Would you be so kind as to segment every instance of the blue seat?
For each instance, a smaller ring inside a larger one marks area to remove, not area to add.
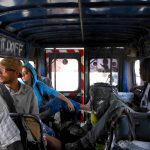
[[[131,124],[131,119],[130,121],[127,115],[122,115],[118,120],[113,130],[111,130],[111,132],[105,145],[105,150],[122,150],[126,149],[131,150],[149,150],[150,148],[150,114],[148,113],[143,113],[135,112],[131,114],[132,118],[132,127]],[[133,135],[134,132],[134,137]]]

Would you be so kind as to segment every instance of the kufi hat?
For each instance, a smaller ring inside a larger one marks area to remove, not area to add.
[[[21,73],[22,69],[22,64],[20,60],[13,58],[3,58],[0,62],[0,66],[4,66],[6,68],[14,70],[18,72],[19,73]]]

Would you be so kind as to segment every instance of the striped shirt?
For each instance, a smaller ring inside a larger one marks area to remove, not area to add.
[[[15,142],[16,141],[20,141],[21,137],[20,139],[20,132],[17,127],[16,125],[10,117],[7,107],[2,97],[0,95],[0,150],[2,150],[6,149],[7,146]]]

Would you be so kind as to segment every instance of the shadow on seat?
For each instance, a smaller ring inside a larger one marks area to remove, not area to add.
[[[22,143],[20,142],[22,141],[17,141],[11,144],[7,147],[7,150],[24,150],[23,147]]]

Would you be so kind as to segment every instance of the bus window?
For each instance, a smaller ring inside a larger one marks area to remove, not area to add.
[[[141,61],[137,60],[135,62],[135,79],[136,85],[141,85],[141,81],[139,69],[140,69],[140,62]]]
[[[76,59],[67,59],[69,58],[65,59],[67,58],[59,59],[59,58],[55,60],[57,61],[52,60],[52,65],[51,63],[52,69],[52,83],[53,87],[55,87],[54,85],[55,83],[53,82],[56,81],[56,85],[56,89],[59,91],[73,91],[77,90],[79,85],[78,86],[79,76],[79,69],[78,65],[79,67],[78,60]],[[56,76],[55,75],[55,64],[56,66]],[[56,80],[55,80],[55,76],[56,78]],[[56,61],[56,64],[55,63]]]
[[[30,64],[34,67],[35,67],[35,65],[34,61],[29,61]]]
[[[101,59],[91,59],[90,62],[90,85],[95,84],[93,83],[100,82],[109,83],[115,86],[118,85],[118,63],[117,59],[103,58],[99,58]],[[112,78],[110,78],[111,76],[112,73]]]

